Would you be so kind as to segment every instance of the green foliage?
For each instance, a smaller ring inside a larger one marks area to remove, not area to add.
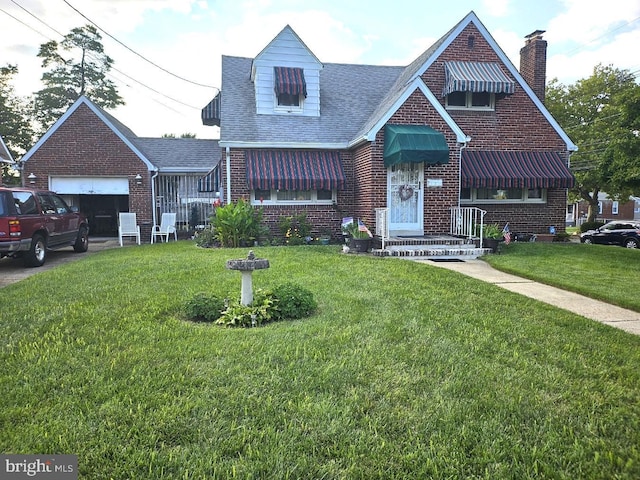
[[[195,233],[195,241],[197,246],[204,248],[210,248],[216,246],[218,243],[218,235],[215,229],[211,226],[209,226],[204,229]]]
[[[282,236],[285,240],[285,243],[289,245],[301,245],[310,242],[312,226],[308,220],[306,212],[288,216],[281,216],[279,220],[279,229]]]
[[[273,295],[276,300],[277,319],[299,319],[310,315],[317,309],[317,303],[314,298],[313,293],[307,289],[294,283],[289,282],[277,286],[273,290]]]
[[[118,93],[115,84],[108,76],[114,61],[104,53],[101,35],[95,27],[89,24],[83,27],[75,28],[59,43],[53,40],[41,45],[38,55],[42,60],[42,68],[50,68],[42,76],[42,81],[45,87],[35,94],[35,116],[40,123],[42,132],[47,130],[80,96],[84,95],[97,105],[106,109],[112,109],[125,103]],[[79,60],[67,59],[72,52]]]
[[[585,232],[589,230],[594,230],[604,225],[604,222],[598,221],[593,221],[591,222],[585,222],[580,225],[580,232],[584,233]]]
[[[185,308],[185,315],[190,319],[196,321],[213,322],[218,319],[226,307],[225,300],[215,295],[206,293],[199,293],[186,302]]]
[[[232,327],[256,327],[274,320],[275,306],[275,301],[272,295],[264,293],[260,288],[254,296],[253,304],[245,306],[236,301],[229,304],[227,308],[221,313],[220,317],[216,320],[216,324]]]
[[[640,88],[632,72],[608,66],[597,65],[591,76],[568,86],[561,84],[555,79],[550,82],[547,88],[545,104],[579,149],[571,158],[571,167],[577,182],[573,193],[589,203],[589,221],[596,220],[598,192],[605,192],[617,199],[624,198],[640,189],[640,140],[637,133],[640,128]]]
[[[14,77],[18,72],[18,67],[11,65],[0,67],[0,116],[1,136],[15,161],[30,148],[33,143],[33,131],[31,127],[28,100],[17,96],[11,83]],[[3,176],[0,180],[6,183],[20,183],[15,170],[9,171],[10,165],[0,162],[0,169]]]
[[[217,239],[222,246],[234,248],[251,245],[260,235],[263,230],[261,225],[263,212],[262,208],[255,208],[247,201],[241,199],[236,203],[231,203],[217,208],[215,216],[211,217],[211,222],[215,229]]]
[[[501,227],[497,224],[485,224],[483,230],[483,234],[484,238],[502,239],[504,235]]]
[[[348,234],[355,239],[366,239],[371,238],[370,232],[366,230],[364,231],[360,230],[358,223],[355,219],[348,224],[342,226],[342,231]]]

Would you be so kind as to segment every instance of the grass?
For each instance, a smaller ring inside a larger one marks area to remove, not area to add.
[[[410,261],[340,254],[337,246],[256,248],[257,256],[270,259],[271,269],[254,272],[255,288],[293,281],[311,289],[320,307],[316,316],[254,329],[229,329],[184,321],[180,312],[187,298],[203,290],[239,296],[240,274],[225,269],[226,259],[245,257],[246,250],[198,250],[189,241],[105,251],[33,276],[1,290],[0,304],[0,451],[7,453],[71,453],[79,456],[80,479],[216,479],[236,478],[367,479],[450,478],[520,479],[535,478],[605,478],[634,479],[640,476],[640,338],[447,270]]]
[[[637,293],[638,283],[638,266],[640,266],[640,250],[629,249],[613,246],[566,243],[516,243],[501,247],[504,254],[487,256],[486,261],[498,269],[578,293],[632,310],[640,311],[640,297]]]

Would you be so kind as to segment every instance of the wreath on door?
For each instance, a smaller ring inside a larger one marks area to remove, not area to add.
[[[401,201],[406,201],[413,197],[414,193],[414,189],[412,186],[408,185],[404,184],[406,185],[401,185],[398,190],[398,193]]]

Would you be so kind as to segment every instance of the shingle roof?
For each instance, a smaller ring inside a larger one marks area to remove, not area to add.
[[[131,140],[161,172],[179,172],[186,173],[191,172],[206,173],[221,161],[221,150],[217,140],[186,138],[150,138],[136,137]]]
[[[405,67],[339,64],[325,63],[320,75],[320,117],[311,117],[276,115],[256,115],[254,87],[250,79],[252,59],[248,58],[223,56],[222,63],[222,82],[221,131],[220,142],[245,142],[291,144],[309,143],[316,144],[347,144],[354,138],[362,125],[366,122],[388,94]]]

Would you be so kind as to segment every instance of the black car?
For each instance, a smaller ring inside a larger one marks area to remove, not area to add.
[[[640,222],[636,221],[629,221],[622,220],[618,221],[612,221],[594,230],[590,230],[582,233],[580,239],[582,243],[593,244],[620,245],[629,248],[640,248]]]

